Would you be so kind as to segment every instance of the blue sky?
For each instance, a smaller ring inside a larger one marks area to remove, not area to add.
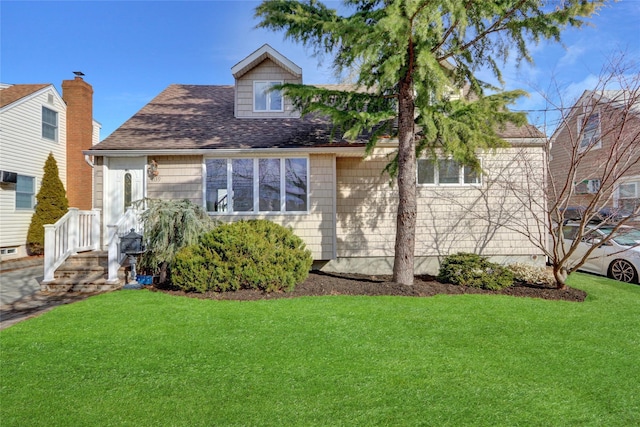
[[[5,83],[53,83],[61,93],[61,80],[74,78],[73,71],[85,72],[84,79],[94,87],[94,118],[102,124],[101,139],[106,137],[170,84],[232,84],[231,67],[266,42],[303,68],[304,83],[336,83],[327,61],[322,67],[302,46],[284,40],[283,34],[255,29],[257,22],[253,16],[257,1],[22,1],[0,0],[0,82]],[[585,90],[593,87],[604,63],[616,51],[625,51],[628,58],[640,59],[640,0],[622,0],[605,7],[591,21],[593,26],[565,32],[564,37],[565,47],[544,43],[531,48],[536,65],[517,68],[513,63],[506,64],[503,70],[507,89],[521,88],[531,93],[531,97],[522,100],[515,108],[530,111],[530,121],[540,126],[545,103],[538,91],[547,89],[552,79],[566,91],[566,96],[575,98]],[[325,1],[332,7],[339,7],[339,2]]]

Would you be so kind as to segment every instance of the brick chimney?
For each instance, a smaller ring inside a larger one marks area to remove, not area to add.
[[[67,196],[70,207],[75,207],[84,210],[92,209],[93,181],[93,170],[86,161],[82,152],[91,148],[93,141],[93,91],[92,86],[85,82],[82,77],[78,76],[71,80],[62,80],[62,96],[67,105],[67,120],[66,124],[67,130]]]

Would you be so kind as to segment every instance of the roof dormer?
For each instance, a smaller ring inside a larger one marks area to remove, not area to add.
[[[267,44],[265,44],[241,61],[232,67],[231,71],[235,79],[235,91],[234,114],[236,118],[285,118],[300,117],[299,112],[295,111],[291,102],[282,96],[280,91],[270,90],[273,85],[288,83],[302,84],[302,69],[294,63]]]

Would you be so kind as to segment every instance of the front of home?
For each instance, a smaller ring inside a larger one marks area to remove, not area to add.
[[[103,236],[108,225],[116,222],[133,202],[143,198],[188,199],[204,207],[212,217],[222,221],[264,218],[292,228],[306,243],[315,260],[315,267],[323,270],[380,274],[390,273],[393,263],[398,191],[383,170],[397,148],[395,140],[381,140],[371,155],[365,156],[365,141],[348,142],[334,136],[334,129],[326,119],[312,115],[301,117],[288,100],[277,91],[266,91],[271,85],[283,83],[302,83],[302,70],[267,44],[231,68],[236,82],[233,86],[171,85],[103,141],[84,153],[93,156],[95,205],[102,212]],[[499,261],[541,263],[544,257],[525,235],[532,220],[512,187],[517,182],[543,194],[544,139],[534,128],[508,126],[501,134],[511,147],[480,154],[484,173],[478,175],[449,159],[441,159],[437,163],[426,157],[418,160],[418,210],[416,256],[416,272],[434,274],[442,256],[460,251],[481,253]],[[540,171],[533,178],[530,170]]]

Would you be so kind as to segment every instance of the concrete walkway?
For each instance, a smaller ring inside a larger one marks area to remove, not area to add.
[[[43,278],[43,267],[42,263],[38,259],[34,260],[11,263],[14,265],[6,265],[7,262],[0,263],[0,305],[10,304],[26,297],[40,290],[40,283]]]
[[[0,331],[18,322],[41,314],[59,305],[66,304],[84,299],[95,294],[91,293],[66,292],[62,293],[46,293],[40,291],[40,283],[43,279],[43,257],[30,257],[21,259],[0,261]]]

